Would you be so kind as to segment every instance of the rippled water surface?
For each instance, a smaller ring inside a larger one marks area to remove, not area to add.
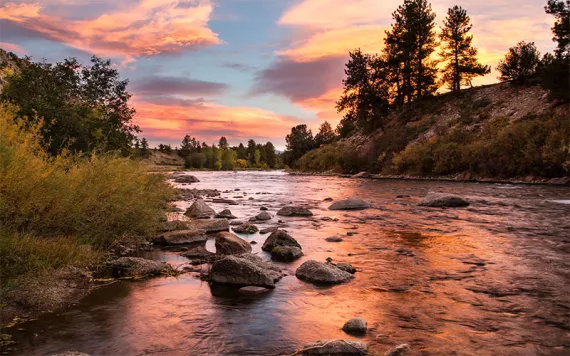
[[[289,273],[272,292],[249,296],[225,290],[214,289],[191,274],[138,282],[120,282],[96,290],[73,309],[22,325],[16,333],[18,355],[47,355],[68,350],[77,350],[94,355],[288,355],[303,345],[321,339],[356,339],[341,330],[343,323],[356,315],[368,320],[369,332],[361,339],[379,354],[398,344],[407,343],[412,346],[412,355],[568,355],[570,351],[570,189],[562,187],[399,181],[377,181],[321,177],[290,176],[282,172],[196,172],[201,182],[190,186],[197,189],[215,188],[228,192],[221,196],[241,201],[239,206],[228,206],[239,219],[251,218],[265,205],[273,215],[282,206],[292,203],[309,206],[314,214],[312,218],[275,218],[259,227],[273,226],[281,219],[286,223],[285,229],[301,243],[305,256],[294,263],[279,265]],[[354,265],[358,270],[353,282],[328,288],[318,287],[298,280],[293,272],[305,259],[324,261],[327,257]],[[429,191],[457,193],[471,202],[468,208],[446,209],[418,207],[417,203]],[[356,195],[371,202],[375,208],[356,212],[327,211],[326,198],[340,199]],[[179,265],[188,261],[174,253],[153,253],[153,257]],[[259,242],[252,249],[267,260],[270,256],[259,249],[267,235],[254,234],[241,237]],[[344,242],[331,243],[324,240],[328,236],[343,236]],[[226,205],[209,203],[217,212]],[[338,221],[323,221],[323,217],[338,218]],[[177,202],[184,209],[191,202]],[[207,248],[213,250],[213,241],[208,241]]]

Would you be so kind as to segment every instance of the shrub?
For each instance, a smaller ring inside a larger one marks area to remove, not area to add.
[[[540,55],[534,43],[534,42],[527,43],[523,41],[518,43],[515,47],[511,47],[505,56],[505,58],[499,62],[497,69],[501,74],[499,78],[502,81],[511,81],[516,84],[522,84],[528,81],[528,79],[535,75],[540,62]]]
[[[14,108],[0,106],[0,220],[4,230],[46,238],[66,236],[75,239],[79,243],[87,243],[103,248],[122,240],[141,240],[155,233],[163,216],[162,209],[173,193],[161,175],[146,173],[138,162],[111,154],[82,156],[63,153],[56,157],[50,157],[40,144],[39,124],[27,131],[21,123],[14,120]]]

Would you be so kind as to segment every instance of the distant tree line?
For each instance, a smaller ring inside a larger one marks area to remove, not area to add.
[[[421,106],[422,102],[435,95],[442,86],[457,95],[463,87],[471,86],[473,78],[489,74],[492,69],[477,60],[478,51],[473,45],[472,24],[466,10],[459,6],[454,6],[447,11],[439,36],[436,32],[436,15],[428,0],[405,0],[392,15],[394,22],[386,33],[383,51],[379,54],[366,54],[357,49],[349,53],[350,58],[345,69],[346,78],[343,82],[343,94],[336,104],[337,111],[345,115],[335,130],[322,126],[315,138],[305,125],[294,126],[286,137],[287,149],[283,154],[285,163],[291,167],[308,151],[333,141],[338,137],[347,137],[358,131],[365,133],[384,128],[391,118],[390,114],[407,106]],[[570,75],[570,0],[549,0],[545,8],[546,12],[556,18],[552,29],[557,47],[553,54],[548,53],[541,57],[534,43],[521,42],[511,48],[498,65],[499,81],[510,81],[513,85],[540,84],[551,93],[553,99],[568,102],[570,93],[569,83]],[[327,138],[318,142],[316,137],[324,134]],[[435,52],[438,45],[440,49],[438,57]]]
[[[219,140],[218,145],[215,144],[209,145],[205,142],[201,142],[194,137],[186,135],[183,139],[179,148],[174,149],[178,155],[184,159],[186,168],[226,170],[250,168],[267,169],[279,168],[281,165],[280,158],[276,151],[275,146],[270,142],[263,144],[257,144],[252,138],[248,142],[247,147],[241,143],[237,146],[230,147],[226,137],[222,136]],[[158,148],[159,151],[168,153],[172,151],[171,145],[161,145]]]

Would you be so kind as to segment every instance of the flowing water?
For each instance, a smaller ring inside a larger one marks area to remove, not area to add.
[[[401,343],[411,344],[413,355],[568,355],[570,351],[570,189],[562,187],[403,181],[377,181],[323,177],[292,176],[281,172],[196,172],[201,182],[190,186],[197,189],[215,188],[227,192],[221,196],[241,201],[239,206],[229,206],[234,215],[244,220],[257,214],[261,206],[267,206],[273,215],[282,206],[292,203],[309,206],[315,215],[311,218],[277,217],[259,227],[274,226],[279,218],[286,223],[285,229],[301,243],[305,256],[296,262],[279,265],[288,273],[271,292],[258,295],[245,295],[224,289],[214,289],[191,274],[136,282],[119,282],[96,290],[75,307],[60,314],[47,314],[14,330],[17,355],[47,355],[68,350],[77,350],[94,355],[289,355],[304,344],[322,339],[362,339],[379,355]],[[328,256],[334,261],[352,263],[358,270],[354,280],[346,284],[325,288],[299,281],[294,274],[295,270],[305,259],[324,261]],[[430,191],[455,193],[472,202],[468,208],[448,209],[417,207],[418,203]],[[361,211],[329,211],[325,198],[340,199],[356,195],[371,202],[375,208]],[[360,338],[347,335],[340,329],[345,321],[359,315],[368,321],[368,334]],[[177,266],[188,261],[172,252],[151,254],[154,258],[168,261]],[[240,237],[258,242],[252,249],[266,259],[271,257],[259,249],[267,235],[253,234]],[[323,240],[330,236],[343,236],[344,242],[333,243]],[[209,203],[217,212],[227,206]],[[184,209],[191,202],[177,202]],[[213,242],[209,241],[206,248],[214,250]],[[327,222],[323,217],[339,218]]]

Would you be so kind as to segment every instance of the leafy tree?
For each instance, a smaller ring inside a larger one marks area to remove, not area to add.
[[[222,151],[222,162],[221,169],[228,170],[234,169],[233,168],[235,159],[236,160],[237,155],[235,151],[227,149],[226,149]]]
[[[343,123],[349,122],[367,130],[372,130],[382,125],[381,120],[389,110],[388,94],[383,75],[383,62],[377,57],[364,54],[359,49],[349,53],[350,59],[346,66],[345,72],[346,78],[343,82],[343,94],[336,104],[337,111],[345,113]]]
[[[307,152],[316,147],[313,136],[311,130],[306,128],[308,127],[304,124],[295,126],[291,129],[291,133],[286,136],[286,146],[287,150],[284,159],[285,163],[290,166],[294,165],[297,160]]]
[[[112,151],[118,150],[127,155],[139,129],[132,121],[135,110],[130,107],[128,102],[131,96],[127,90],[128,80],[121,80],[118,71],[111,67],[110,61],[93,56],[89,66],[82,66],[74,57],[55,64],[43,63],[31,63],[21,67],[20,72],[8,77],[0,98],[11,101],[19,107],[19,116],[26,116],[32,125],[40,118],[44,118],[42,131],[43,139],[51,154],[56,154],[65,148],[75,151],[85,152],[93,150]]]
[[[553,40],[557,43],[557,48],[555,52],[558,57],[570,56],[570,0],[549,0],[545,9],[546,13],[555,16],[555,23],[552,29],[554,36]]]
[[[534,43],[534,42],[527,43],[523,41],[518,43],[515,47],[511,47],[503,60],[500,61],[497,69],[501,74],[499,78],[502,81],[511,81],[516,84],[523,84],[528,81],[529,78],[535,75],[540,62],[540,55]]]
[[[261,153],[259,149],[256,149],[254,153],[254,158],[253,163],[254,167],[259,168],[261,165]]]
[[[455,92],[459,92],[462,85],[471,85],[472,78],[490,73],[490,67],[480,64],[476,58],[478,51],[472,45],[473,36],[468,34],[472,28],[470,21],[470,17],[467,15],[466,10],[459,6],[455,6],[449,9],[440,36],[442,43],[442,48],[440,55],[447,63],[443,71],[443,75],[442,82],[448,85],[449,89]]]
[[[319,131],[315,137],[315,143],[317,147],[318,147],[324,144],[328,144],[332,142],[335,138],[336,136],[331,126],[328,122],[329,121],[325,121],[324,123],[320,125],[319,130]]]
[[[226,137],[222,136],[219,141],[219,145],[218,146],[219,148],[224,150],[228,148],[228,142]]]

